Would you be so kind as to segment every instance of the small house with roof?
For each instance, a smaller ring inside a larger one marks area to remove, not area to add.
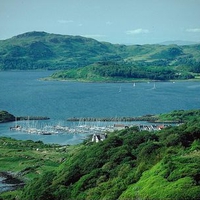
[[[96,142],[97,143],[101,141],[103,141],[107,138],[107,134],[106,133],[102,134],[95,134],[97,133],[93,134],[92,138],[92,142]]]

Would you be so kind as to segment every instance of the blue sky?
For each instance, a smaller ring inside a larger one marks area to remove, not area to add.
[[[126,44],[149,44],[178,40],[200,42],[200,0],[0,0],[0,40],[9,38],[22,33],[30,31],[44,31],[49,33],[53,33],[67,35],[79,35],[96,39],[100,41],[105,41],[113,43]]]

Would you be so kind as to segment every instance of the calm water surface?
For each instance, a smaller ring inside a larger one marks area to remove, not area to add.
[[[47,122],[55,124],[58,123],[67,124],[66,119],[70,117],[104,117],[139,116],[147,114],[157,114],[183,109],[200,109],[200,82],[157,82],[154,89],[154,83],[136,83],[136,85],[129,83],[84,83],[61,81],[40,81],[39,79],[49,75],[53,72],[47,71],[44,72],[0,72],[0,110],[5,110],[16,116],[47,116],[52,119]],[[25,133],[12,132],[7,129],[14,124],[12,123],[8,123],[4,124],[0,124],[0,135],[3,136],[7,135],[19,139],[26,139],[41,140],[47,143],[51,143],[70,144],[79,142],[84,137],[81,135],[68,135],[56,135],[46,136],[25,134]]]

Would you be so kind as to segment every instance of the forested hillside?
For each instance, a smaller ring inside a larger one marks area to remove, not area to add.
[[[93,39],[90,39],[78,36],[66,36],[53,34],[49,34],[44,32],[29,32],[24,34],[16,36],[10,39],[6,40],[0,41],[0,70],[7,70],[16,69],[20,70],[41,69],[49,69],[53,70],[58,69],[65,69],[71,67],[84,66],[91,63],[96,62],[105,58],[109,59],[118,60],[117,56],[114,51],[115,49],[111,44],[101,43]]]
[[[2,138],[0,147],[1,155],[1,170],[18,170],[18,174],[26,177],[26,186],[22,189],[1,194],[0,198],[6,199],[41,200],[46,199],[53,200],[72,199],[81,200],[85,199],[89,200],[106,199],[114,200],[139,199],[158,200],[200,199],[200,114],[199,110],[195,110],[185,111],[181,110],[162,115],[162,119],[179,119],[181,116],[185,123],[178,126],[170,126],[159,131],[152,132],[144,131],[139,131],[138,127],[133,127],[122,130],[109,133],[107,139],[98,143],[91,142],[91,138],[78,145],[71,146],[45,145],[41,142],[23,141],[18,141],[10,139]]]
[[[129,45],[131,46],[113,44],[109,43],[96,41],[96,40],[79,36],[75,36],[52,34],[44,32],[29,32],[11,38],[9,39],[0,41],[0,70],[19,70],[46,69],[44,70],[67,69],[73,67],[81,67],[100,62],[113,62],[118,64],[124,68],[127,66],[138,69],[144,67],[158,67],[167,68],[166,71],[171,66],[176,68],[177,71],[187,71],[196,73],[200,73],[200,45],[187,45],[183,46],[173,45]]]
[[[25,200],[36,199],[74,199],[78,200],[89,199],[93,200],[96,199],[146,199],[150,200],[157,199],[171,199],[175,200],[184,199],[200,199],[200,171],[199,167],[200,163],[200,125],[198,120],[194,120],[178,127],[170,127],[156,133],[144,131],[140,132],[135,128],[130,128],[125,130],[112,133],[105,141],[98,143],[86,143],[76,148],[76,150],[70,154],[66,155],[66,159],[64,163],[60,165],[57,170],[47,172],[33,181],[25,187],[22,193],[21,198]]]

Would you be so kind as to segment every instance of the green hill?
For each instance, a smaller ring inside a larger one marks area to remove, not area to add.
[[[112,45],[104,43],[101,43],[93,39],[90,39],[78,36],[66,36],[53,34],[49,34],[44,32],[29,32],[24,34],[16,36],[10,39],[0,41],[0,69],[2,70],[21,69],[19,70],[38,69],[65,69],[69,67],[74,67],[87,65],[96,62],[105,58],[109,59],[118,60],[118,56],[113,51]]]
[[[169,66],[174,66],[194,72],[200,72],[199,66],[200,60],[200,44],[180,46],[176,45],[132,45],[128,46],[124,45],[118,45],[104,42],[100,42],[93,39],[79,36],[75,36],[52,34],[44,32],[28,32],[8,39],[0,41],[0,70],[16,70],[49,69],[53,70],[58,69],[67,69],[73,67],[81,67],[100,62],[106,62],[108,61],[132,65],[139,67],[146,66],[160,66],[164,67]]]
[[[70,199],[83,200],[108,199],[113,200],[118,199],[122,200],[131,199],[158,200],[200,199],[200,131],[199,110],[194,111],[176,111],[164,115],[163,118],[178,117],[182,116],[187,121],[183,124],[178,126],[170,126],[157,132],[139,131],[138,127],[133,127],[122,130],[109,133],[107,138],[103,141],[95,143],[89,139],[78,145],[71,146],[45,145],[41,142],[25,141],[19,141],[8,138],[0,138],[1,165],[0,170],[6,170],[10,171],[15,170],[15,174],[19,177],[24,177],[26,185],[23,189],[7,192],[0,194],[0,198],[5,199],[16,199],[31,200],[38,199],[61,200]]]

